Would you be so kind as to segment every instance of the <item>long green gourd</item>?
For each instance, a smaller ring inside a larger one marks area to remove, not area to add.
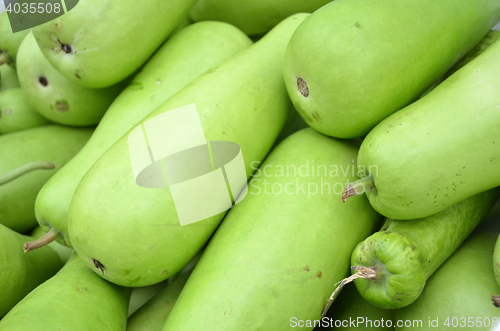
[[[160,282],[176,273],[202,248],[222,219],[225,211],[199,222],[182,226],[169,188],[145,188],[137,184],[133,173],[127,134],[121,138],[92,166],[78,186],[70,206],[68,231],[74,248],[93,270],[111,282],[125,286],[144,286]],[[141,123],[156,116],[187,105],[195,105],[206,141],[230,141],[240,146],[246,169],[246,179],[253,173],[250,163],[260,161],[266,156],[286,121],[291,105],[282,78],[282,60],[286,45],[293,32],[308,14],[297,14],[283,21],[253,46],[195,80],[164,103],[144,119]]]
[[[190,82],[208,70],[218,65],[251,45],[250,39],[239,30],[229,24],[220,22],[202,22],[186,27],[164,44],[147,63],[127,87],[116,99],[107,111],[88,143],[60,172],[44,185],[37,198],[35,206],[35,212],[38,222],[48,233],[46,240],[53,240],[59,237],[58,241],[71,247],[71,242],[67,232],[68,212],[71,200],[77,186],[87,171],[110,146],[147,115]]]
[[[287,88],[294,105],[306,122],[321,133],[339,138],[362,137],[386,117],[414,101],[481,40],[500,19],[500,0],[461,0],[458,6],[456,0],[372,0],[336,0],[317,10],[299,27],[289,43],[284,62],[284,75]]]
[[[396,311],[396,320],[403,321],[396,327],[397,331],[463,330],[469,331],[483,330],[487,331],[496,329],[500,324],[499,309],[492,304],[491,295],[499,293],[500,288],[496,282],[491,266],[495,241],[500,231],[500,219],[494,218],[482,223],[456,251],[433,275],[429,280],[419,299],[409,306]]]
[[[54,276],[35,289],[16,305],[0,322],[0,330],[31,330],[35,331],[58,330],[93,330],[124,331],[126,327],[128,302],[130,295],[130,289],[121,288],[104,280],[88,269],[75,252],[70,259],[60,271]]]
[[[183,19],[194,4],[196,0],[150,0],[139,3],[134,0],[87,0],[80,2],[69,12],[53,20],[32,29],[34,35],[41,50],[54,67],[70,80],[85,87],[96,88],[101,88],[113,85],[123,80],[139,68],[154,52]]]
[[[5,134],[32,128],[49,124],[51,122],[36,112],[29,102],[25,93],[21,88],[12,88],[0,92],[0,134]]]
[[[33,207],[38,193],[47,180],[53,175],[77,153],[88,140],[93,132],[92,128],[79,129],[60,126],[54,124],[25,130],[0,136],[0,155],[9,157],[0,157],[0,182],[4,185],[0,185],[0,223],[18,232],[24,232],[32,228],[37,224]],[[42,167],[46,170],[31,171],[37,168],[37,163],[46,164],[52,164],[52,167]],[[1,179],[3,174],[11,174],[10,178]],[[34,164],[35,168],[28,166]]]
[[[359,175],[361,179],[346,188],[344,199],[366,192],[372,206],[380,213],[387,217],[397,219],[413,219],[425,217],[439,212],[469,197],[500,185],[500,175],[497,164],[500,159],[500,131],[496,129],[500,124],[500,95],[494,91],[500,90],[500,42],[496,42],[475,59],[456,72],[424,97],[395,113],[376,126],[366,137],[361,146],[358,157]]]
[[[208,20],[214,20],[227,22],[234,25],[247,34],[252,36],[265,34],[282,20],[291,15],[297,13],[311,13],[332,0],[311,0],[307,1],[297,0],[242,0],[238,1],[226,0],[198,0],[189,13],[190,18],[196,22]]]
[[[387,309],[398,309],[409,305],[418,299],[425,286],[427,281],[432,275],[460,245],[479,224],[494,205],[500,196],[500,189],[494,189],[471,197],[439,213],[424,218],[408,221],[387,219],[381,230],[358,244],[352,253],[351,263],[362,276],[354,281],[359,292],[364,299],[376,306]]]
[[[282,330],[302,326],[303,321],[319,320],[324,306],[334,287],[348,272],[351,252],[359,240],[365,238],[380,224],[381,218],[372,208],[367,200],[358,200],[356,206],[343,206],[339,198],[342,193],[340,187],[346,182],[355,179],[355,159],[359,145],[351,141],[340,141],[325,136],[310,128],[292,134],[274,149],[260,166],[250,182],[248,196],[230,210],[215,234],[190,277],[165,324],[164,331],[181,330],[208,330],[227,331],[245,328],[253,330]],[[312,330],[313,326],[305,322],[303,329]]]
[[[30,237],[20,234],[0,224],[0,293],[1,297],[0,304],[0,319],[25,296],[32,290],[52,276],[63,266],[63,262],[55,251],[50,247],[46,250],[35,252],[35,254],[24,254],[22,248],[23,243],[27,240],[31,240]]]
[[[40,114],[52,121],[60,124],[72,126],[86,126],[98,124],[109,106],[125,86],[123,83],[106,88],[98,89],[87,88],[70,81],[53,67],[40,50],[32,33],[29,33],[24,40],[19,49],[17,59],[17,72],[20,83],[31,105]]]

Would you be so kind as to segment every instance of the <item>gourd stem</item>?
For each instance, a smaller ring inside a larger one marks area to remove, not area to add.
[[[350,184],[346,187],[342,197],[342,201],[345,203],[348,198],[354,196],[360,195],[367,191],[371,190],[375,187],[374,182],[374,180],[372,176],[367,176],[365,177],[360,179]]]
[[[53,241],[59,237],[59,233],[53,228],[51,228],[45,235],[38,239],[32,242],[28,242],[24,244],[24,253],[31,251],[49,244]]]
[[[10,182],[23,175],[35,170],[48,169],[54,169],[56,166],[52,163],[44,161],[36,161],[21,166],[4,174],[0,175],[0,186]]]
[[[334,285],[338,286],[332,294],[328,300],[322,312],[322,317],[325,316],[329,308],[335,297],[342,288],[347,284],[359,278],[368,279],[376,279],[377,275],[376,271],[372,268],[360,267],[353,266],[350,268],[358,271],[358,272],[348,277],[343,279],[339,282]]]

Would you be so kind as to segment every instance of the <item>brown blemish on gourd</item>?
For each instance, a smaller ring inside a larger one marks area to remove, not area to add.
[[[310,271],[310,270],[309,266],[307,266],[302,269],[308,272]]]
[[[493,305],[496,307],[500,307],[500,295],[493,295],[492,297]]]
[[[104,270],[105,268],[103,264],[97,260],[93,258],[92,260],[94,265],[96,268],[101,270],[103,275],[104,275]]]
[[[66,100],[62,99],[64,100],[57,100],[55,105],[56,109],[62,112],[67,112],[69,109],[69,105]]]
[[[316,111],[315,110],[312,114],[313,117],[317,122],[322,123],[322,120],[318,112]]]
[[[297,77],[297,87],[299,91],[304,97],[308,97],[309,96],[309,92],[307,82],[300,77]]]
[[[323,277],[322,276],[322,272],[323,271],[319,270],[317,276],[319,278]]]

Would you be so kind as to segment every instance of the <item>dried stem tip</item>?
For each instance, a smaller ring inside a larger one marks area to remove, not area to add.
[[[53,228],[51,228],[44,236],[32,242],[28,242],[24,244],[24,253],[31,251],[49,244],[53,241],[59,237],[59,233]]]
[[[322,312],[322,316],[325,316],[329,308],[335,297],[342,288],[347,284],[359,278],[370,279],[376,279],[377,275],[375,270],[373,268],[359,267],[353,266],[350,268],[358,271],[358,272],[348,277],[343,279],[335,285],[339,285],[332,294],[328,300]]]
[[[353,196],[360,195],[374,188],[375,187],[374,182],[374,180],[372,176],[367,176],[365,177],[360,179],[350,184],[346,187],[342,197],[342,201],[345,203],[348,198]]]

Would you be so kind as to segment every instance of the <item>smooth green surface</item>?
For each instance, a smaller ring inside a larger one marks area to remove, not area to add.
[[[293,106],[289,113],[288,117],[279,135],[274,143],[273,148],[275,147],[285,139],[292,134],[302,129],[309,127],[300,116],[297,112]]]
[[[396,310],[380,308],[369,303],[361,297],[356,288],[352,283],[344,287],[332,305],[327,315],[328,320],[322,322],[329,326],[334,325],[328,330],[349,330],[354,331],[361,330],[366,331],[391,330],[395,330],[394,326]],[[378,325],[382,325],[386,327],[376,327]],[[340,327],[335,327],[336,324]],[[392,325],[390,328],[388,325]]]
[[[19,88],[20,86],[16,70],[14,69],[10,66],[6,64],[2,64],[4,65],[0,65],[0,91],[1,91],[13,88]]]
[[[494,205],[500,196],[500,188],[475,195],[439,213],[421,219],[411,220],[387,220],[381,230],[357,245],[352,254],[351,259],[352,266],[375,268],[378,278],[374,280],[366,279],[358,279],[354,281],[360,294],[371,303],[382,308],[391,309],[396,309],[407,306],[416,300],[424,288],[427,280],[436,270],[460,245],[477,226]]]
[[[419,299],[407,307],[397,310],[396,315],[396,320],[408,321],[421,320],[423,324],[406,327],[397,327],[396,330],[412,330],[416,331],[458,329],[463,330],[492,330],[494,326],[499,324],[499,309],[492,304],[491,296],[500,292],[500,288],[496,282],[491,265],[495,243],[500,231],[500,219],[496,218],[481,224],[459,248],[433,275],[428,281],[426,286]],[[429,320],[436,321],[432,323],[438,327],[429,327]],[[489,324],[487,327],[483,326],[485,322]],[[445,325],[448,321],[449,326]]]
[[[144,286],[160,282],[180,270],[203,246],[224,216],[225,212],[192,224],[181,226],[169,188],[153,189],[138,186],[133,175],[129,152],[128,135],[124,135],[92,166],[78,186],[70,206],[68,230],[74,247],[94,271],[102,273],[93,266],[92,258],[100,261],[105,267],[103,278],[124,286]],[[206,141],[231,141],[239,145],[245,162],[247,178],[253,171],[249,165],[254,161],[261,161],[269,151],[285,122],[291,106],[282,78],[282,61],[287,42],[295,29],[307,15],[299,13],[282,22],[265,37],[248,49],[196,79],[164,103],[144,119],[148,119],[173,109],[192,104],[196,105]]]
[[[490,30],[476,46],[472,49],[446,73],[443,80],[449,77],[455,72],[473,60],[481,54],[493,44],[500,39],[500,30]]]
[[[295,329],[293,317],[299,320],[316,320],[321,318],[321,313],[337,282],[344,278],[348,272],[351,251],[359,241],[365,238],[380,225],[381,217],[371,207],[366,199],[361,199],[350,205],[343,205],[341,199],[343,184],[356,178],[352,171],[358,146],[355,142],[335,140],[321,134],[308,127],[288,137],[268,156],[250,182],[248,195],[241,202],[231,209],[213,237],[185,286],[164,327],[163,331],[218,330],[282,330]],[[313,330],[312,326],[300,329]],[[333,172],[336,166],[339,172]]]
[[[47,245],[47,246],[51,247],[59,256],[62,262],[65,263],[68,261],[71,256],[73,252],[73,249],[65,246],[55,241],[54,241]],[[30,236],[35,239],[38,239],[42,237],[46,234],[42,227],[38,225],[35,228],[31,233]],[[30,252],[25,254],[30,254],[34,251],[30,251]],[[46,248],[44,248],[39,249],[42,250]]]
[[[38,114],[29,102],[25,93],[21,88],[11,88],[0,92],[0,134],[5,134],[32,128],[49,124],[50,121]]]
[[[471,196],[500,185],[500,174],[497,163],[500,159],[500,96],[497,92],[500,88],[500,43],[495,43],[483,53],[455,73],[424,97],[387,118],[373,129],[364,140],[361,146],[357,164],[366,170],[364,174],[373,176],[375,189],[366,192],[372,206],[384,216],[396,219],[413,219],[425,217],[441,211]]]
[[[55,169],[33,171],[14,180],[0,187],[0,223],[18,232],[24,232],[32,228],[37,224],[34,211],[35,200],[39,191],[49,178],[53,175],[79,151],[91,136],[93,130],[89,128],[83,129],[70,128],[57,125],[47,125],[0,136],[0,173],[5,173],[31,162],[40,161],[50,162],[56,165]]]
[[[90,330],[123,331],[126,327],[128,302],[131,290],[122,288],[105,281],[87,268],[75,252],[64,267],[53,277],[35,289],[14,307],[0,322],[0,330],[38,330],[42,331],[53,330]]]
[[[427,90],[423,93],[420,97],[424,96],[437,86],[443,81],[454,73],[461,68],[481,54],[489,47],[500,38],[500,30],[490,30],[477,45],[473,48],[461,59],[452,67],[446,72],[444,76],[437,81]]]
[[[284,59],[284,75],[287,89],[296,108],[307,123],[321,133],[340,138],[363,137],[384,118],[414,101],[452,66],[480,41],[483,37],[500,19],[500,0],[443,0],[370,0],[336,0],[316,11],[299,27],[290,42]],[[298,89],[298,77],[307,83],[309,95],[305,97]]]
[[[25,242],[33,240],[33,238],[28,236],[22,235],[0,224],[0,294],[1,298],[0,303],[0,319],[26,295],[37,286],[55,274],[63,265],[63,263],[56,252],[50,247],[25,254],[23,251],[23,246]]]
[[[56,123],[73,126],[85,126],[97,124],[115,98],[125,86],[120,84],[101,89],[93,89],[84,87],[69,80],[53,67],[40,50],[32,33],[29,33],[24,40],[19,49],[17,60],[17,72],[20,83],[30,103],[40,114]]]
[[[11,61],[15,61],[17,54],[18,49],[24,38],[28,34],[29,30],[20,31],[13,34],[8,15],[7,11],[3,11],[0,15],[0,52],[6,53],[10,57]]]
[[[159,293],[168,285],[169,279],[164,281],[150,286],[134,288],[132,289],[131,296],[129,304],[127,317],[129,317]]]
[[[160,331],[164,328],[165,323],[183,288],[191,273],[189,272],[182,275],[164,289],[132,315],[129,318],[127,324],[127,331]]]
[[[234,25],[239,28],[248,35],[262,35],[270,30],[281,21],[291,15],[297,13],[311,13],[332,0],[252,0],[241,0],[237,1],[231,0],[198,0],[189,13],[190,18],[195,22],[209,20],[223,21]]]
[[[88,0],[80,1],[76,7],[66,14],[47,23],[31,29],[41,50],[54,67],[70,80],[83,86],[94,88],[100,88],[113,85],[123,80],[143,65],[186,15],[196,0],[152,0],[144,1],[139,4],[134,0]],[[62,44],[67,45],[71,48],[69,53],[63,50]]]
[[[252,43],[249,38],[236,28],[226,23],[218,22],[203,22],[187,26],[166,42],[145,65],[128,86],[116,99],[109,108],[89,141],[81,151],[55,176],[44,186],[36,200],[35,211],[38,222],[43,226],[47,224],[57,229],[63,236],[67,244],[71,245],[67,232],[68,214],[70,203],[77,186],[85,174],[101,155],[138,122],[186,85],[206,71],[218,65],[238,53],[249,47]],[[45,227],[46,232],[50,227]]]

